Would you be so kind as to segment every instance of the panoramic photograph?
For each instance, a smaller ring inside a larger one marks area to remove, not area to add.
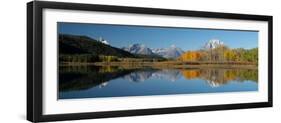
[[[187,94],[212,94],[236,92],[237,93],[258,91],[258,31],[242,30],[231,30],[178,27],[166,27],[146,26],[80,23],[58,22],[57,24],[58,32],[57,36],[58,48],[58,99],[106,98],[111,97],[147,96],[164,95]]]

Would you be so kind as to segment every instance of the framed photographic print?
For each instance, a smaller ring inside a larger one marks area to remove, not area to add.
[[[147,8],[73,3],[35,1],[27,4],[27,106],[27,119],[34,122],[99,118],[144,115],[176,113],[219,110],[266,107],[272,107],[272,16],[224,13]]]

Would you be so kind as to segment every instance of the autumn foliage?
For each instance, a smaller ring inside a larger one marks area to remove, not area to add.
[[[235,49],[231,49],[225,46],[221,46],[216,48],[210,49],[204,49],[192,51],[188,51],[182,54],[178,59],[180,61],[185,61],[183,62],[190,61],[205,61],[224,62],[226,61],[231,62],[250,62],[257,63],[258,61],[258,48],[248,49],[239,48]]]
[[[184,61],[196,61],[200,60],[201,56],[202,58],[202,53],[201,53],[197,51],[188,51],[184,53],[179,57],[179,60]]]

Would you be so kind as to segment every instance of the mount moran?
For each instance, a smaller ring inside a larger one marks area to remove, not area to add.
[[[211,39],[213,40],[209,40],[204,46],[205,49],[214,49],[220,46],[224,46],[224,43],[221,41],[217,39]]]

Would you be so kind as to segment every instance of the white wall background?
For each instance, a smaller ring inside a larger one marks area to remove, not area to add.
[[[175,114],[163,115],[142,116],[130,117],[114,118],[87,120],[71,121],[78,123],[88,123],[92,122],[105,123],[113,123],[120,122],[124,123],[139,122],[159,122],[163,123],[176,122],[196,122],[200,123],[209,122],[222,123],[253,122],[257,123],[262,122],[280,122],[281,118],[280,116],[281,112],[281,75],[279,75],[281,66],[281,45],[281,37],[277,34],[281,32],[281,24],[280,4],[278,0],[197,0],[136,0],[87,0],[98,4],[134,6],[176,9],[221,12],[273,15],[274,17],[274,38],[273,36],[274,44],[274,72],[274,108],[247,109],[226,111],[219,111]],[[25,120],[26,113],[26,3],[30,0],[2,0],[0,6],[0,13],[1,17],[0,22],[0,81],[0,122],[3,123],[9,122],[14,123],[22,123],[29,122]],[[88,1],[86,0],[80,0],[83,1]]]

